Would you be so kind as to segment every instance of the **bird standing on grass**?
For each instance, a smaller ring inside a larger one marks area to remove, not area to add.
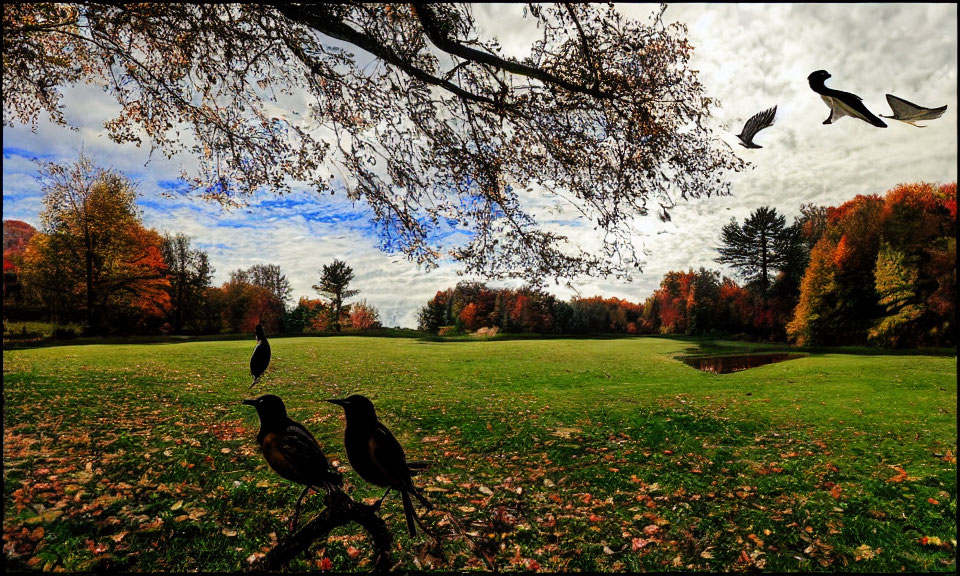
[[[932,120],[940,117],[947,110],[947,105],[936,108],[928,108],[917,105],[895,96],[891,94],[886,94],[886,99],[894,114],[893,116],[889,116],[881,115],[881,117],[895,119],[921,128],[926,127],[916,124],[917,121],[926,120]]]
[[[260,428],[257,438],[257,442],[267,462],[274,471],[282,477],[292,482],[306,486],[297,502],[291,524],[291,530],[296,523],[302,501],[310,489],[339,490],[342,483],[342,475],[331,467],[315,438],[303,425],[288,418],[282,399],[275,395],[264,395],[258,398],[243,400],[243,404],[254,406],[260,419]]]
[[[344,438],[345,449],[350,463],[359,476],[368,482],[388,489],[374,506],[378,508],[391,489],[397,489],[401,494],[402,502],[410,536],[416,536],[415,523],[416,518],[410,497],[411,493],[429,510],[433,505],[421,495],[412,482],[411,471],[407,463],[403,449],[391,432],[378,420],[372,402],[364,396],[356,394],[343,399],[331,399],[327,401],[340,406],[345,410],[346,423]]]
[[[747,120],[741,132],[737,136],[740,141],[740,145],[749,148],[754,148],[758,149],[763,148],[753,142],[753,138],[759,131],[772,125],[776,114],[777,106],[771,108],[758,113]]]
[[[882,120],[869,111],[862,102],[862,98],[854,94],[825,87],[825,80],[832,76],[825,70],[818,70],[808,75],[808,81],[811,89],[818,93],[831,110],[830,115],[822,124],[830,124],[845,116],[851,116],[860,119],[877,127],[883,128],[888,127]]]
[[[270,346],[266,338],[262,325],[258,323],[255,330],[256,332],[257,343],[250,360],[250,370],[253,380],[250,388],[257,384],[261,376],[265,371],[269,364],[271,356],[271,351]]]

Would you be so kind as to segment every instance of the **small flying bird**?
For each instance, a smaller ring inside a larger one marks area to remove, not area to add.
[[[773,125],[777,107],[775,106],[756,114],[747,120],[741,132],[737,136],[740,141],[740,145],[749,148],[763,148],[753,142],[754,136],[761,130]]]
[[[331,399],[327,401],[340,406],[344,409],[346,420],[344,439],[345,448],[350,464],[360,477],[373,484],[388,489],[374,507],[378,507],[391,490],[395,489],[400,492],[410,537],[416,536],[415,523],[416,518],[410,496],[411,493],[428,509],[434,506],[417,490],[412,481],[410,466],[407,462],[403,449],[391,432],[378,420],[372,401],[361,395],[355,394],[343,399]]]
[[[947,105],[936,108],[928,108],[917,105],[897,97],[891,94],[886,94],[886,99],[894,114],[893,116],[887,116],[881,115],[881,117],[895,119],[921,128],[926,127],[916,124],[917,121],[938,119],[946,111]]]
[[[262,325],[258,323],[255,330],[256,332],[257,344],[250,359],[250,370],[253,380],[250,388],[257,384],[261,376],[265,371],[269,364],[271,356],[271,351],[270,346],[266,338]]]
[[[303,425],[288,418],[282,399],[276,395],[268,394],[255,399],[244,399],[242,404],[254,406],[260,420],[260,429],[256,439],[261,451],[270,467],[279,475],[285,479],[305,486],[297,502],[290,526],[292,531],[300,512],[300,505],[310,489],[318,490],[335,491],[339,490],[343,480],[342,475],[331,467],[315,438]]]
[[[865,107],[860,97],[854,94],[825,87],[824,81],[832,76],[826,70],[818,70],[808,75],[808,81],[811,89],[819,94],[831,111],[830,115],[822,124],[830,124],[845,116],[850,116],[860,119],[882,129],[888,126]]]

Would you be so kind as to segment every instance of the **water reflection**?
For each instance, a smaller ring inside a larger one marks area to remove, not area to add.
[[[805,357],[807,354],[791,353],[770,353],[766,354],[753,354],[726,356],[683,358],[684,363],[700,370],[720,374],[744,370],[768,364]]]

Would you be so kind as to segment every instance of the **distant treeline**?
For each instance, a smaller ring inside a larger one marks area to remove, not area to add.
[[[640,302],[599,296],[563,301],[537,288],[495,289],[478,282],[463,282],[434,296],[419,312],[419,329],[439,333],[488,330],[550,334],[589,334],[593,333],[727,335],[748,339],[791,341],[801,344],[875,344],[883,346],[955,345],[956,341],[956,183],[939,186],[922,183],[898,186],[884,195],[860,195],[838,207],[801,206],[801,214],[790,226],[773,208],[759,207],[742,225],[733,220],[723,228],[716,261],[731,264],[742,283],[705,268],[667,272],[654,293]],[[319,270],[318,299],[301,298],[290,306],[290,283],[276,264],[258,264],[233,271],[226,283],[214,287],[208,255],[183,234],[163,233],[144,227],[136,207],[134,185],[122,175],[96,168],[83,157],[73,166],[44,165],[45,194],[40,231],[21,221],[4,220],[4,320],[45,320],[60,325],[76,322],[91,334],[126,334],[251,332],[259,321],[269,333],[362,330],[379,327],[378,311],[364,301],[349,303],[352,268],[337,260]]]
[[[657,290],[641,302],[597,296],[563,301],[537,288],[498,289],[470,281],[437,293],[419,312],[419,328],[443,333],[495,328],[500,331],[557,334],[619,333],[636,334],[732,335],[754,339],[790,340],[800,344],[874,344],[884,346],[954,345],[956,341],[956,183],[937,187],[929,184],[900,185],[883,196],[862,194],[838,207],[820,208],[807,205],[793,226],[776,225],[776,210],[760,209],[741,227],[734,222],[725,227],[718,260],[727,261],[751,279],[743,284],[707,269],[668,272]],[[753,254],[741,240],[752,235],[772,246]],[[781,244],[774,250],[774,238],[760,238],[760,229],[776,229]],[[767,282],[767,269],[758,265],[760,258],[774,262],[777,273]],[[742,259],[732,258],[740,250]]]
[[[315,331],[365,330],[379,326],[378,311],[363,300],[348,305],[343,298],[357,293],[346,288],[353,278],[352,268],[337,260],[319,270],[317,290],[327,300],[302,298],[294,308],[289,306],[291,286],[277,264],[258,264],[231,272],[229,280],[220,286],[212,286],[213,269],[206,252],[193,246],[191,238],[182,234],[162,233],[144,226],[136,205],[136,186],[122,174],[97,167],[83,155],[72,165],[42,162],[40,171],[44,194],[39,231],[23,221],[3,220],[3,303],[5,328],[7,321],[47,321],[61,327],[54,333],[66,335],[68,324],[83,326],[84,333],[99,335],[124,334],[252,332],[259,321],[269,333]]]

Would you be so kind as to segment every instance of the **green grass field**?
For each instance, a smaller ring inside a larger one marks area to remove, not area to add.
[[[251,341],[61,346],[4,352],[4,551],[8,570],[237,571],[285,535],[299,488],[270,471],[256,447],[257,415],[241,399],[269,392],[283,397],[291,417],[310,427],[330,459],[339,461],[355,498],[376,499],[382,491],[361,481],[347,465],[342,445],[343,412],[323,399],[362,393],[372,398],[380,416],[405,447],[407,457],[436,463],[415,481],[438,507],[453,514],[494,554],[498,569],[564,571],[766,570],[771,571],[955,571],[956,550],[957,357],[883,354],[836,350],[726,375],[702,373],[675,359],[698,345],[695,341],[663,338],[429,341],[412,338],[273,338],[273,360],[258,389],[248,392]],[[428,537],[408,538],[399,499],[394,493],[381,510],[395,537],[394,559],[405,569],[486,569],[459,537],[435,546]],[[348,527],[291,563],[291,570],[368,570],[367,540]],[[441,534],[450,530],[443,512],[428,512],[423,521]],[[321,507],[319,496],[306,504],[305,519]]]

